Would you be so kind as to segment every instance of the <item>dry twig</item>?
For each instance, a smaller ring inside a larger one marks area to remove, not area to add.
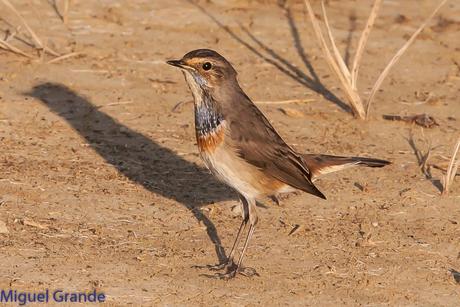
[[[439,10],[448,0],[442,0],[436,8],[432,13],[419,28],[415,31],[409,39],[398,51],[389,62],[384,69],[378,78],[373,87],[371,91],[367,101],[366,112],[366,117],[369,113],[370,107],[376,94],[379,89],[385,78],[388,74],[390,70],[399,59],[413,42],[420,33],[421,33],[428,23],[435,15]]]
[[[67,54],[66,54],[55,58],[47,62],[49,64],[55,63],[62,60],[72,57],[78,56],[82,54],[78,52],[72,52]]]
[[[366,118],[365,117],[364,108],[360,97],[356,90],[353,89],[351,85],[351,79],[346,77],[350,75],[349,71],[347,74],[348,69],[345,65],[341,65],[336,62],[337,56],[335,58],[332,54],[322,33],[321,28],[319,22],[314,13],[309,0],[305,0],[305,4],[307,8],[308,13],[313,26],[314,31],[317,38],[320,43],[321,48],[329,65],[336,75],[340,81],[349,102],[355,115],[362,119]],[[332,42],[333,40],[330,28],[328,28],[329,38]],[[322,0],[323,10],[324,14],[324,4]],[[327,20],[327,16],[324,16],[324,19]],[[328,23],[325,25],[328,26]]]
[[[357,87],[357,79],[359,71],[360,62],[370,33],[373,26],[382,2],[382,0],[376,0],[373,5],[368,20],[359,40],[357,50],[354,57],[351,72],[352,86],[355,90]]]
[[[41,40],[28,24],[24,18],[22,16],[11,3],[9,0],[1,0],[5,6],[11,10],[16,16],[24,26],[31,37],[34,43],[36,49],[42,50],[52,55],[56,56],[60,56],[60,54],[43,44]],[[19,52],[15,51],[17,53],[23,54]],[[5,43],[3,40],[3,44]],[[11,47],[10,50],[12,50]]]
[[[443,189],[442,193],[443,195],[447,195],[449,191],[449,189],[451,185],[452,184],[457,172],[457,170],[460,164],[460,159],[456,159],[457,154],[460,148],[460,137],[459,137],[454,149],[446,174],[444,175],[442,180],[443,184]]]
[[[12,45],[5,40],[0,39],[0,48],[16,53],[29,58],[33,58],[34,57],[30,55],[18,48]]]
[[[406,116],[394,115],[383,115],[383,118],[387,120],[399,121],[403,121],[409,123],[414,123],[425,128],[431,128],[435,126],[439,126],[438,122],[433,117],[426,114],[419,114],[417,115]]]
[[[312,102],[316,100],[314,99],[292,99],[288,100],[270,101],[256,101],[253,103],[258,104],[290,104],[301,103]]]
[[[71,0],[64,0],[64,4],[63,17],[63,21],[66,26],[68,23],[68,14],[71,2]]]

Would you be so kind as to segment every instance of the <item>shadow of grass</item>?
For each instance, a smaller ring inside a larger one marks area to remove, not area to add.
[[[323,85],[308,58],[302,46],[298,29],[289,8],[285,8],[282,4],[281,6],[287,19],[294,45],[301,59],[306,66],[311,76],[309,76],[286,59],[279,55],[276,51],[265,44],[259,39],[248,29],[238,22],[238,24],[241,30],[246,34],[250,41],[259,48],[253,46],[234,31],[224,24],[215,16],[202,6],[191,0],[184,0],[194,6],[210,19],[235,40],[257,56],[268,63],[274,66],[279,70],[297,82],[321,95],[326,99],[330,101],[346,112],[352,114],[351,108],[336,96]],[[268,56],[263,53],[264,51]]]

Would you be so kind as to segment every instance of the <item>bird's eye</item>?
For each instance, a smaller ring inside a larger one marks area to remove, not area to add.
[[[212,64],[209,62],[205,62],[202,67],[205,71],[207,71],[211,69],[212,68]]]

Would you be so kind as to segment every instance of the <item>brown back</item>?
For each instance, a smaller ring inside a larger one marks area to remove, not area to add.
[[[226,121],[229,126],[232,146],[236,149],[241,158],[263,171],[263,173],[293,187],[325,199],[325,197],[314,185],[311,180],[311,175],[310,171],[299,154],[286,144],[263,114],[242,91],[239,87],[233,90],[226,98],[219,97],[217,101],[225,101],[222,105]]]

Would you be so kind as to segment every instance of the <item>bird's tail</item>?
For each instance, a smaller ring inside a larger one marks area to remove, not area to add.
[[[392,163],[385,160],[371,158],[357,157],[347,157],[327,155],[315,154],[305,154],[301,156],[311,173],[311,180],[315,180],[320,176],[329,173],[342,170],[348,168],[356,166],[377,167],[382,167]]]

